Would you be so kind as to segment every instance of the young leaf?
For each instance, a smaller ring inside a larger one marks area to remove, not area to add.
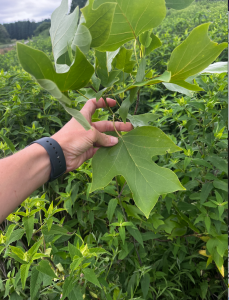
[[[135,115],[130,115],[129,113],[127,117],[131,123],[135,128],[137,127],[148,126],[149,124],[149,122],[154,122],[157,118],[158,120],[159,116],[158,114],[146,113],[147,114]]]
[[[28,246],[30,243],[33,232],[34,226],[34,215],[31,216],[25,217],[23,217],[22,222],[23,220],[23,224],[25,228],[27,240],[28,242]]]
[[[115,3],[107,3],[107,2],[103,4],[96,9],[93,6],[94,0],[89,0],[89,4],[82,9],[81,10],[85,19],[85,25],[89,30],[92,37],[91,47],[98,47],[104,44],[107,40],[109,36],[116,5]]]
[[[0,135],[0,136],[7,145],[13,154],[16,150],[13,144],[10,140],[11,139],[9,139],[5,136],[4,135]]]
[[[67,73],[57,74],[50,60],[45,53],[20,43],[17,43],[17,51],[20,62],[25,71],[26,71],[32,75],[38,80],[42,79],[46,79],[50,80],[56,84],[60,91],[64,91],[73,90],[73,89],[77,90],[83,87],[87,84],[91,77],[94,72],[94,68],[87,60],[83,53],[76,47],[75,60],[73,64]]]
[[[142,45],[147,48],[148,47],[149,47],[152,40],[151,35],[150,37],[150,33],[151,32],[147,31],[143,33],[139,36],[139,40]]]
[[[52,47],[54,58],[55,63],[59,57],[67,51],[68,44],[71,43],[77,28],[78,19],[79,15],[79,9],[77,6],[76,8],[72,14],[68,14],[68,0],[62,0],[62,1],[59,7],[52,13],[51,18],[51,23],[50,34],[52,45]]]
[[[65,299],[73,289],[75,285],[74,284],[74,277],[72,276],[70,276],[66,278],[63,285],[63,293],[62,298]]]
[[[93,270],[88,268],[84,268],[86,269],[83,269],[83,273],[86,280],[92,283],[100,288],[101,288],[100,284]]]
[[[160,47],[162,44],[159,38],[152,32],[150,35],[151,41],[150,45],[145,49],[145,55],[149,55],[152,51]]]
[[[118,228],[120,235],[121,239],[124,245],[125,243],[125,227],[120,227]]]
[[[20,268],[20,272],[21,276],[22,287],[23,289],[25,288],[26,280],[27,279],[30,266],[30,264],[22,264]]]
[[[151,160],[152,156],[165,154],[167,152],[172,153],[180,150],[161,130],[155,127],[146,126],[144,127],[137,128],[119,138],[119,143],[115,146],[111,148],[100,148],[95,155],[92,162],[93,174],[91,192],[108,185],[111,180],[117,175],[123,175],[127,182],[133,194],[133,199],[140,210],[148,217],[156,203],[160,194],[170,193],[177,190],[184,190],[177,177],[172,171],[158,166]],[[139,156],[139,152],[141,152],[141,156]]]
[[[111,199],[109,202],[107,212],[107,216],[110,223],[113,217],[113,215],[115,211],[116,207],[118,203],[117,199]]]
[[[164,0],[166,1],[166,5],[168,8],[172,8],[178,10],[184,9],[185,8],[189,6],[194,0]]]
[[[48,261],[46,260],[41,260],[39,263],[38,267],[37,265],[37,270],[42,273],[47,275],[53,278],[57,278],[57,277],[51,267]]]
[[[208,30],[210,23],[205,23],[195,28],[190,34],[186,40],[173,51],[168,66],[168,71],[172,72],[171,82],[179,80],[184,80],[189,77],[203,70],[212,63],[227,46],[227,43],[218,44],[210,40],[208,36]]]
[[[133,228],[128,226],[126,227],[128,232],[137,240],[139,244],[142,244],[140,245],[144,248],[143,240],[140,232],[137,228]]]
[[[146,298],[149,290],[150,284],[150,275],[147,273],[142,277],[141,282],[141,288],[143,295],[144,298]]]
[[[143,1],[135,0],[129,1],[113,0],[113,3],[116,3],[115,11],[114,16],[112,20],[112,24],[110,34],[107,41],[103,45],[98,48],[98,50],[103,51],[113,51],[115,50],[128,41],[135,39],[142,33],[146,31],[156,27],[161,23],[164,18],[166,14],[166,9],[165,5],[164,0],[141,0]],[[94,6],[96,9],[101,4],[106,2],[106,0],[96,0]]]
[[[36,268],[37,267],[33,267],[31,274],[30,283],[30,294],[31,300],[35,300],[41,284],[43,279],[43,274],[39,272]]]
[[[126,47],[121,47],[120,51],[119,52],[116,56],[116,68],[120,69],[127,73],[131,73],[132,72],[134,67],[136,63],[135,61],[131,61],[132,52],[133,51],[125,48]]]

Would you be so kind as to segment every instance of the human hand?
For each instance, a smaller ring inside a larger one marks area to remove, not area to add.
[[[83,162],[93,157],[96,152],[101,146],[106,147],[110,147],[116,145],[118,142],[118,138],[104,134],[103,132],[110,131],[114,131],[113,122],[109,121],[101,121],[93,123],[91,122],[91,118],[94,113],[96,109],[106,107],[105,101],[101,98],[97,103],[96,99],[92,99],[88,100],[84,106],[81,111],[82,114],[92,126],[91,130],[86,131],[80,123],[79,123],[73,118],[61,129],[55,134],[51,137],[59,143],[64,153],[66,164],[67,172],[73,171],[83,164]],[[129,123],[115,122],[115,126],[118,131],[129,131],[133,129],[133,126]],[[107,97],[107,102],[110,107],[116,106],[116,101]],[[93,147],[95,144],[96,148]]]

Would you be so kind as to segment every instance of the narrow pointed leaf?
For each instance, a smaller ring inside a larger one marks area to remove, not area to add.
[[[31,300],[35,300],[41,284],[43,280],[43,274],[39,272],[36,268],[37,267],[33,267],[31,274],[30,285],[30,294]]]
[[[89,30],[92,37],[91,47],[98,47],[105,43],[109,36],[116,5],[115,3],[105,3],[95,9],[93,8],[93,4],[94,0],[89,0],[89,2],[87,6],[82,9],[81,10],[84,16],[85,20],[85,25]]]
[[[144,127],[137,128],[119,138],[119,143],[115,146],[111,148],[100,148],[95,155],[92,162],[93,174],[91,192],[104,187],[117,175],[123,175],[127,182],[133,194],[133,199],[140,210],[148,217],[151,211],[157,202],[159,195],[173,192],[177,190],[184,190],[177,177],[171,170],[159,167],[151,160],[152,156],[165,154],[167,152],[172,153],[181,150],[159,129],[155,127],[146,126]]]
[[[166,1],[166,5],[168,8],[172,8],[178,10],[184,9],[185,8],[189,6],[194,0],[164,0]]]
[[[48,261],[46,260],[41,260],[38,266],[37,265],[37,270],[42,273],[47,275],[53,278],[56,278],[57,277],[51,267]]]
[[[96,275],[92,269],[86,268],[82,270],[85,278],[87,280],[100,288],[101,288],[101,286],[96,276]]]
[[[172,81],[174,85],[175,84],[179,86],[188,90],[197,92],[198,91],[203,91],[205,90],[201,88],[197,85],[191,84],[183,80],[175,80],[177,81]]]
[[[140,245],[141,243],[141,245],[144,249],[144,246],[142,236],[140,232],[137,228],[133,228],[128,226],[129,227],[126,227],[128,232],[134,237],[134,240],[135,238]]]
[[[23,290],[25,288],[26,280],[27,279],[30,266],[30,264],[22,264],[20,268],[20,272],[21,278],[22,286]]]
[[[141,0],[143,1],[135,0],[129,1],[115,0],[111,0],[112,2],[117,4],[116,6],[110,33],[108,40],[101,46],[100,45],[99,50],[104,51],[113,51],[115,50],[128,41],[135,39],[142,33],[146,31],[156,27],[161,23],[164,18],[166,14],[166,9],[164,0]],[[94,5],[97,7],[101,4],[106,2],[106,0],[97,0]]]
[[[9,139],[5,136],[4,135],[0,135],[0,136],[7,145],[13,154],[16,150],[13,144],[10,140],[11,139]]]
[[[23,224],[25,228],[27,241],[29,246],[30,242],[33,232],[34,226],[34,215],[27,217],[23,217]]]
[[[65,299],[73,289],[75,285],[74,284],[74,277],[70,277],[72,276],[68,277],[67,277],[64,282],[63,289],[63,291],[62,298]]]
[[[173,51],[171,57],[170,61],[168,65],[168,71],[172,72],[171,82],[178,80],[184,80],[189,77],[200,72],[212,63],[227,46],[227,43],[218,44],[210,40],[208,36],[208,30],[210,23],[205,23],[195,28],[190,34],[186,40]]]
[[[74,11],[73,13],[68,15],[68,0],[62,0],[62,1],[59,7],[52,13],[51,18],[51,23],[50,34],[52,45],[52,47],[55,63],[59,57],[67,51],[68,44],[72,42],[74,36],[77,28],[78,19],[79,15],[79,8],[77,7]]]
[[[109,202],[107,212],[107,216],[110,223],[111,221],[114,213],[118,203],[117,199],[111,199]]]

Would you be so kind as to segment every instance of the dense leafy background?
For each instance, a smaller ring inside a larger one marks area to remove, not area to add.
[[[158,114],[158,119],[151,124],[163,130],[184,152],[152,157],[154,162],[175,172],[187,190],[161,196],[148,220],[134,204],[131,193],[122,176],[118,176],[117,181],[113,181],[105,188],[93,193],[89,194],[92,176],[91,161],[87,161],[77,170],[38,190],[1,224],[0,231],[0,299],[60,299],[60,295],[69,299],[94,299],[226,299],[226,286],[227,268],[226,254],[227,222],[226,212],[227,186],[227,73],[200,76],[195,80],[205,91],[191,96],[187,96],[166,90],[162,84],[143,88],[141,92],[139,112]],[[0,130],[0,157],[5,157],[18,150],[22,149],[32,141],[41,137],[51,135],[71,118],[53,97],[45,91],[20,67],[15,50],[0,56]],[[213,40],[219,42],[227,42],[227,27],[226,4],[220,1],[216,2],[198,2],[181,11],[169,10],[167,17],[155,31],[162,41],[162,46],[153,52],[147,62],[155,74],[164,72],[172,50],[184,40],[195,26],[211,21],[210,35]],[[42,50],[53,60],[50,38],[37,37],[28,44],[34,48]],[[84,99],[77,93],[71,92],[70,97],[79,110],[84,104]],[[108,119],[108,111],[99,110],[93,117],[94,121]],[[78,286],[72,283],[70,275],[73,270],[77,274]],[[220,265],[223,259],[224,279],[216,266],[215,261]],[[225,50],[217,61],[227,61],[227,54]],[[129,225],[135,224],[135,230]],[[90,57],[93,63],[93,52]]]

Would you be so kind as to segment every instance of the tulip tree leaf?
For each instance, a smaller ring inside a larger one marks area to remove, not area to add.
[[[190,34],[187,39],[178,46],[172,53],[168,67],[168,71],[171,71],[172,76],[171,79],[171,83],[178,80],[184,80],[189,77],[202,71],[212,63],[227,46],[227,43],[218,44],[210,40],[208,36],[208,30],[210,23],[205,23],[195,28]]]
[[[173,81],[173,84],[175,84],[179,86],[188,90],[195,91],[195,92],[200,91],[204,91],[204,89],[203,89],[197,85],[192,84],[187,82],[183,80],[176,80],[178,81]]]
[[[132,72],[134,67],[136,63],[136,61],[132,61],[131,58],[132,54],[132,50],[129,50],[122,46],[119,52],[116,57],[116,68],[122,70],[127,73],[131,73]]]
[[[147,47],[146,47],[145,51],[145,55],[149,55],[152,51],[161,46],[162,44],[159,38],[152,32],[150,35],[151,41],[150,45]]]
[[[194,0],[164,0],[166,1],[166,5],[168,8],[172,8],[178,10],[184,9],[185,8],[189,6]]]
[[[74,11],[73,13],[68,15],[68,0],[62,0],[62,1],[59,7],[52,13],[51,18],[51,23],[50,34],[52,45],[52,47],[54,58],[55,63],[59,57],[67,51],[68,44],[72,42],[74,36],[77,28],[77,26],[79,15],[79,8],[77,7]]]
[[[217,62],[215,63],[210,65],[205,69],[201,72],[199,73],[204,74],[219,73],[217,74],[223,73],[227,73],[228,71],[228,62]]]
[[[74,37],[74,39],[71,46],[74,51],[76,51],[76,47],[77,47],[85,54],[87,54],[90,48],[91,43],[92,39],[90,32],[87,27],[83,24],[80,24],[78,27]]]
[[[163,84],[168,90],[181,93],[191,97],[192,96],[192,92],[191,92],[187,89],[176,84],[172,83],[167,83],[163,82]]]
[[[57,74],[50,60],[45,53],[20,43],[17,43],[17,50],[19,59],[21,64],[25,71],[26,71],[32,75],[37,79],[47,79],[53,81],[58,87],[62,91],[66,91],[70,89],[74,89],[77,90],[83,87],[87,84],[94,72],[94,68],[87,60],[83,53],[76,47],[76,57],[74,63],[71,67],[67,73]]]
[[[141,0],[143,1],[135,0],[130,1],[114,0],[109,1],[116,4],[115,11],[111,28],[110,34],[107,41],[103,45],[98,48],[98,50],[105,51],[113,51],[115,50],[128,41],[135,39],[142,33],[153,28],[157,27],[162,21],[165,17],[166,13],[166,9],[164,0]],[[106,2],[108,0],[95,0],[94,8]]]
[[[94,0],[89,0],[89,4],[82,9],[81,10],[84,16],[85,20],[85,25],[89,30],[92,37],[92,41],[91,46],[94,47],[98,47],[105,43],[109,36],[116,5],[115,3],[105,3],[100,6],[96,9],[93,8],[93,4]]]
[[[144,126],[135,129],[120,137],[118,144],[111,148],[100,148],[95,155],[92,162],[93,176],[91,188],[91,192],[106,187],[113,178],[118,175],[123,175],[129,187],[133,194],[133,198],[137,206],[145,215],[148,218],[159,197],[160,194],[171,193],[178,190],[184,190],[176,175],[171,170],[160,167],[152,161],[152,156],[165,154],[167,152],[172,153],[180,150],[159,128],[148,126]]]
[[[156,120],[159,116],[158,114],[146,113],[147,114],[135,115],[130,115],[129,113],[127,117],[133,126],[136,127],[148,126],[149,122],[152,122]]]

